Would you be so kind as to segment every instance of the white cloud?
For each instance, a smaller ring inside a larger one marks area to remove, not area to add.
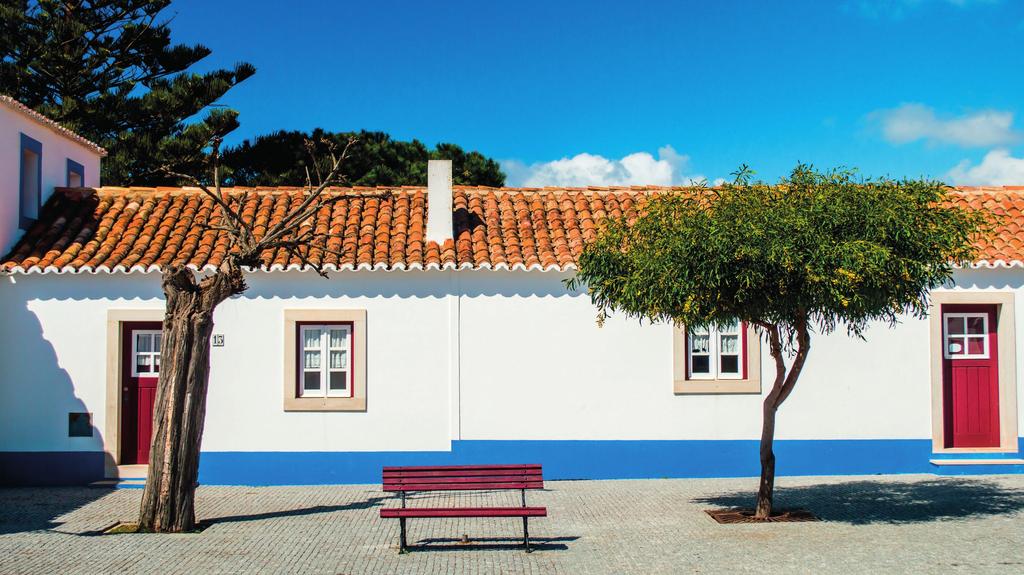
[[[647,152],[636,152],[619,159],[611,159],[598,155],[583,153],[553,161],[536,163],[528,165],[516,160],[501,161],[501,166],[508,176],[508,184],[512,186],[533,187],[613,186],[618,185],[688,185],[704,179],[701,174],[687,174],[691,164],[689,156],[680,154],[669,145],[658,148],[658,158]]]
[[[979,164],[973,165],[968,159],[961,162],[947,173],[947,177],[954,185],[1024,185],[1024,158],[1013,157],[1008,149],[996,149],[987,153]]]
[[[920,140],[924,140],[932,144],[950,144],[965,147],[980,147],[1006,145],[1020,140],[1020,134],[1012,129],[1014,116],[1012,112],[993,110],[985,110],[953,118],[939,118],[933,109],[922,104],[908,103],[893,109],[881,110],[869,114],[868,118],[880,126],[884,138],[891,143],[902,144]]]

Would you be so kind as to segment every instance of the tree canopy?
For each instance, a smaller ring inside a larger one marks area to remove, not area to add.
[[[738,319],[756,324],[790,325],[802,313],[823,332],[842,324],[858,335],[872,319],[893,323],[903,314],[923,315],[927,310],[927,292],[949,281],[954,266],[971,260],[974,254],[972,239],[985,227],[982,213],[965,211],[946,202],[947,187],[939,182],[919,180],[858,179],[852,170],[820,172],[802,164],[776,186],[743,178],[716,188],[699,188],[687,193],[666,193],[653,197],[633,223],[623,218],[610,220],[598,239],[584,248],[575,281],[587,285],[594,301],[602,310],[692,326],[725,325]]]
[[[570,286],[585,285],[602,315],[617,311],[629,316],[693,327],[724,327],[744,321],[768,341],[775,368],[774,383],[763,399],[760,449],[761,473],[754,518],[767,521],[772,515],[775,462],[773,447],[776,412],[793,390],[809,354],[812,330],[827,334],[843,323],[851,334],[862,336],[869,321],[895,323],[905,314],[922,317],[928,311],[928,291],[951,281],[954,266],[974,259],[976,238],[989,226],[985,216],[949,203],[944,183],[922,180],[858,179],[852,170],[819,171],[801,164],[777,185],[751,181],[744,169],[734,183],[711,189],[702,186],[686,192],[667,192],[652,197],[637,218],[611,218],[596,240],[585,246],[578,261],[579,273],[569,281]],[[788,368],[785,355],[794,356]]]
[[[431,149],[418,140],[406,141],[395,140],[383,132],[336,133],[317,128],[311,133],[296,131],[280,131],[260,136],[253,141],[246,140],[242,144],[225,150],[223,160],[226,172],[225,183],[240,186],[294,186],[319,181],[317,173],[326,173],[330,167],[324,163],[329,156],[325,151],[328,145],[341,146],[351,138],[357,139],[346,162],[346,182],[351,185],[372,186],[426,185],[427,161],[431,159],[452,159],[454,184],[462,185],[502,186],[506,177],[497,162],[475,151],[467,152],[456,144],[442,143]]]
[[[169,22],[160,16],[171,0],[0,0],[0,83],[7,94],[107,149],[109,153],[102,166],[104,184],[157,183],[174,180],[158,172],[164,164],[180,171],[198,171],[202,165],[198,152],[214,134],[223,134],[237,127],[236,112],[220,109],[197,121],[192,119],[255,71],[251,64],[239,63],[232,70],[220,69],[200,74],[187,71],[211,53],[207,46],[171,44]]]

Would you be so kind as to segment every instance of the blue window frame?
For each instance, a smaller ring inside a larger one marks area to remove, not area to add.
[[[42,186],[41,170],[42,164],[42,143],[22,133],[21,137],[20,160],[20,176],[19,227],[24,230],[31,226],[38,218],[41,204]]]
[[[85,187],[85,173],[84,166],[69,158],[67,160],[67,168],[66,187]]]

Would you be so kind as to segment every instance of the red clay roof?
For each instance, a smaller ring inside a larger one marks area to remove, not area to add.
[[[311,256],[328,270],[365,269],[523,269],[572,270],[584,243],[593,238],[600,221],[609,216],[633,214],[648,194],[677,188],[649,187],[532,189],[455,187],[453,194],[454,239],[442,245],[424,240],[426,225],[425,188],[336,188],[327,192],[341,198],[318,215],[315,224],[320,233],[329,232],[328,251],[314,249]],[[218,265],[228,251],[227,234],[208,228],[219,219],[219,208],[198,190],[186,188],[107,188],[58,190],[44,208],[40,219],[7,256],[0,260],[0,271],[34,273],[49,272],[152,271],[170,263],[185,264],[196,269]],[[950,194],[956,202],[1006,216],[993,238],[980,244],[982,254],[977,266],[1024,265],[1024,187],[962,188]],[[247,197],[242,211],[260,234],[303,198],[300,188],[240,188],[226,190],[233,203]],[[281,250],[263,257],[263,270],[298,269],[300,262]]]

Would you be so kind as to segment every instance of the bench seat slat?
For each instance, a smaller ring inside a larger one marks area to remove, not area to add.
[[[449,466],[387,466],[383,467],[383,472],[406,471],[443,471],[474,470],[501,469],[501,470],[520,469],[532,469],[541,470],[541,464],[510,464],[506,465],[500,464],[494,465],[471,465]]]
[[[380,513],[380,518],[431,518],[454,517],[547,517],[547,507],[477,507],[475,508],[381,508]]]
[[[544,481],[543,477],[539,475],[477,475],[470,477],[391,477],[384,479],[384,483],[392,483],[396,484],[403,483],[479,483],[491,482],[489,483],[512,481]]]
[[[464,472],[415,472],[411,471],[407,472],[393,472],[384,474],[383,479],[386,481],[390,479],[400,479],[410,477],[488,477],[492,476],[513,477],[540,477],[544,475],[540,470],[471,470]]]
[[[481,483],[404,483],[400,485],[384,485],[384,491],[471,491],[479,489],[544,489],[544,483],[539,481],[532,481],[530,482]]]

